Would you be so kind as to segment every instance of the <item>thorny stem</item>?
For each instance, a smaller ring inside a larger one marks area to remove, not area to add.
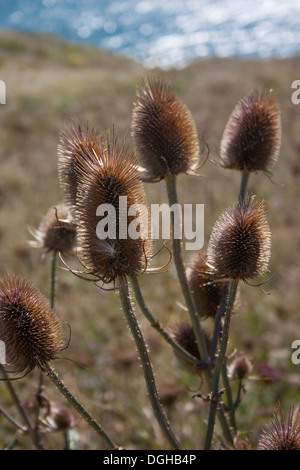
[[[243,201],[245,198],[247,186],[249,178],[250,172],[246,170],[243,170],[241,173],[241,181],[240,185],[239,196],[238,197],[239,201]]]
[[[228,297],[223,328],[221,345],[213,376],[212,389],[212,396],[213,400],[211,402],[207,432],[205,444],[205,449],[210,449],[212,440],[216,413],[219,405],[219,399],[218,395],[219,391],[219,381],[222,370],[223,370],[223,380],[226,388],[229,405],[232,404],[232,398],[230,386],[228,380],[227,371],[223,369],[227,366],[224,362],[228,341],[231,312],[233,307],[237,289],[238,281],[231,281],[226,290],[228,293]],[[241,178],[238,199],[241,203],[245,198],[250,172],[246,170],[241,172]],[[236,433],[236,426],[234,412],[235,408],[233,404],[229,417],[231,425]],[[220,319],[221,317],[220,313],[225,296],[227,294],[225,291],[218,314]]]
[[[195,304],[188,285],[186,274],[181,252],[181,244],[180,239],[175,237],[175,231],[180,232],[180,227],[175,227],[174,213],[171,211],[171,223],[173,247],[173,254],[178,277],[188,310],[194,331],[201,360],[208,363],[210,359],[208,356],[204,334],[201,327]],[[178,200],[176,184],[176,176],[170,175],[165,178],[168,196],[169,205],[178,204]],[[233,445],[233,440],[230,428],[225,415],[223,405],[218,410],[218,414],[223,433],[225,438],[230,445]],[[209,368],[205,368],[203,372],[210,390],[212,378]]]
[[[238,280],[233,280],[230,282],[229,289],[226,309],[225,313],[224,324],[222,332],[222,337],[220,347],[213,375],[212,384],[211,402],[210,405],[209,418],[205,443],[205,450],[209,450],[211,446],[214,429],[215,419],[216,414],[219,403],[219,385],[220,377],[226,353],[229,335],[229,329],[230,325],[231,313],[234,302],[238,284]]]
[[[212,341],[211,346],[211,350],[210,354],[211,358],[214,358],[217,350],[217,347],[220,336],[220,331],[222,319],[224,315],[225,312],[228,293],[228,288],[229,284],[227,281],[225,288],[224,293],[221,300],[215,320],[214,324],[214,328]]]
[[[173,449],[180,450],[181,448],[170,427],[161,405],[157,390],[150,360],[145,342],[141,331],[134,313],[131,301],[127,279],[121,279],[120,296],[123,310],[137,348],[142,366],[147,387],[151,403],[154,413],[162,431]]]
[[[143,296],[141,291],[138,279],[136,277],[130,278],[137,302],[145,316],[148,320],[153,328],[155,328],[161,335],[171,346],[175,350],[184,358],[188,360],[192,363],[199,366],[208,365],[208,363],[204,363],[196,358],[183,348],[175,341],[173,339],[169,333],[160,325],[159,321],[155,319],[149,310],[146,304]]]
[[[0,369],[3,376],[8,389],[11,396],[28,431],[28,433],[32,436],[34,444],[38,449],[42,449],[42,446],[40,445],[38,437],[36,433],[31,424],[17,393],[11,382],[8,377],[6,372],[3,366],[0,361]]]
[[[61,380],[53,369],[49,364],[43,365],[43,372],[48,376],[58,389],[65,397],[69,402],[79,413],[86,421],[96,432],[106,443],[110,448],[114,449],[119,449],[119,446],[116,445],[106,433],[101,426],[83,406],[78,400],[70,391],[66,386]]]
[[[171,210],[171,226],[172,232],[173,254],[178,277],[188,310],[194,331],[198,347],[201,360],[208,362],[208,354],[204,334],[200,325],[195,304],[189,289],[184,265],[181,252],[181,241],[179,237],[175,235],[180,233],[180,227],[175,226],[175,221],[174,212]],[[178,200],[176,182],[176,176],[170,175],[165,178],[170,208],[174,204],[178,204]]]
[[[1,407],[0,408],[0,413],[4,416],[18,429],[24,433],[28,432],[27,429],[22,426],[12,417]]]
[[[235,417],[235,407],[233,401],[232,393],[228,377],[226,361],[225,361],[222,367],[222,379],[224,386],[226,390],[227,398],[227,409],[229,414],[229,418],[231,426],[236,435],[237,429]]]
[[[55,290],[56,278],[57,258],[58,253],[55,249],[52,254],[51,269],[50,288],[50,300],[51,308],[54,308],[55,300]]]

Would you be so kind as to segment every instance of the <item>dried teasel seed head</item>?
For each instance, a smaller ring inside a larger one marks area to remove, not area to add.
[[[300,450],[300,407],[298,410],[296,414],[295,414],[293,405],[291,405],[289,410],[287,422],[285,422],[281,406],[279,406],[279,414],[274,413],[272,422],[266,426],[259,439],[258,446],[258,450]]]
[[[196,127],[190,112],[177,96],[172,88],[168,86],[159,78],[150,79],[138,90],[136,103],[134,105],[132,120],[132,135],[140,161],[141,166],[148,172],[149,178],[154,180],[161,179],[170,174],[175,175],[188,172],[198,163],[199,153],[199,145]]]
[[[58,147],[58,176],[61,188],[62,188],[65,203],[71,207],[76,207],[77,183],[78,176],[76,170],[76,165],[77,161],[82,159],[84,160],[88,159],[93,150],[94,146],[98,143],[99,132],[94,129],[90,129],[88,125],[84,127],[77,125],[78,126],[68,127],[61,131]]]
[[[264,203],[256,200],[252,197],[246,197],[244,201],[239,201],[236,205],[224,212],[214,226],[210,238],[207,253],[207,262],[211,266],[216,277],[237,280],[243,280],[252,279],[265,273],[267,270],[270,257],[270,229],[265,217],[265,207]]]
[[[3,280],[0,280],[0,338],[5,343],[6,357],[6,363],[12,368],[14,373],[28,373],[37,366],[41,368],[50,361],[56,358],[63,347],[63,336],[61,326],[47,299],[30,283],[26,280],[15,276],[11,276],[7,275]]]
[[[207,264],[207,255],[203,253],[197,253],[192,260],[189,268],[187,272],[188,283],[196,306],[199,317],[203,319],[210,317],[214,318],[218,311],[219,306],[226,289],[226,281],[218,279]]]
[[[99,277],[103,282],[108,283],[125,276],[133,277],[140,274],[146,269],[152,246],[150,235],[150,219],[148,207],[142,182],[141,182],[135,154],[129,143],[124,139],[119,148],[115,134],[108,131],[106,141],[103,145],[99,143],[88,162],[82,160],[78,165],[78,173],[80,177],[78,181],[77,207],[78,239],[80,240],[81,260],[86,267],[89,273]],[[108,207],[113,210],[108,213],[113,216],[114,226],[114,233],[108,231],[103,235],[99,234],[99,224],[110,223],[109,215],[105,212],[99,213],[99,208]],[[135,235],[131,231],[132,223],[136,228]]]
[[[247,357],[237,357],[230,366],[229,369],[229,377],[234,380],[242,380],[247,378],[250,374],[252,370],[252,365],[250,361]]]
[[[64,204],[60,204],[51,208],[50,208],[42,220],[37,230],[30,230],[35,239],[36,240],[28,242],[30,245],[37,248],[44,248],[47,252],[51,251],[55,251],[63,253],[72,253],[76,246],[76,224],[72,210]]]
[[[246,96],[237,104],[232,113],[225,128],[221,142],[220,151],[220,156],[224,167],[231,169],[244,170],[252,172],[261,170],[262,171],[270,172],[277,160],[280,148],[281,138],[281,127],[280,114],[276,100],[271,92],[264,92],[260,93],[256,91],[251,93]]]
[[[58,406],[54,406],[51,410],[51,414],[48,418],[48,420],[55,430],[60,431],[64,431],[73,428],[76,423],[73,415],[69,409],[70,408],[68,408],[64,406],[60,405]]]
[[[185,350],[198,360],[200,360],[199,352],[195,335],[193,328],[191,324],[187,322],[180,322],[171,328],[170,329],[170,333],[174,341],[178,344]],[[192,374],[198,375],[201,374],[205,367],[201,367],[190,361],[174,349],[174,353],[182,367]],[[204,333],[207,349],[210,350],[211,346],[211,341],[207,333]]]

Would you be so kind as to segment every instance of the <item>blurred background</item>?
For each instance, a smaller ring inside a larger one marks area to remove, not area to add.
[[[200,140],[204,137],[209,147],[211,159],[199,171],[200,177],[181,175],[178,179],[179,197],[182,203],[203,203],[205,207],[205,251],[213,224],[222,212],[236,201],[240,178],[239,172],[221,169],[218,164],[220,143],[226,122],[236,102],[252,89],[273,89],[281,109],[282,125],[282,144],[279,158],[271,178],[264,174],[250,175],[249,191],[266,200],[272,237],[272,256],[268,281],[261,288],[240,285],[239,307],[232,321],[229,354],[237,350],[251,359],[253,366],[252,378],[246,382],[236,419],[241,433],[255,449],[262,427],[281,403],[285,413],[292,402],[299,404],[300,366],[291,362],[291,343],[300,337],[299,319],[300,249],[299,190],[300,166],[300,105],[292,103],[292,82],[300,78],[300,30],[299,21],[300,5],[293,1],[260,0],[251,2],[240,0],[107,1],[51,0],[38,1],[2,0],[0,4],[0,77],[6,84],[6,104],[0,105],[0,275],[16,273],[34,282],[47,297],[50,292],[50,258],[27,244],[32,238],[28,228],[36,228],[49,208],[62,200],[57,175],[57,148],[60,130],[71,122],[91,125],[103,130],[115,126],[121,139],[130,126],[137,85],[149,75],[158,75],[171,84],[193,114]],[[166,445],[154,420],[133,342],[125,322],[117,293],[102,291],[65,271],[60,267],[57,276],[56,311],[61,320],[69,324],[72,332],[69,346],[54,366],[65,382],[102,423],[115,441],[129,449],[163,449]],[[202,447],[208,408],[201,399],[192,398],[201,385],[201,379],[180,368],[169,348],[135,309],[147,342],[161,398],[173,427],[184,448],[197,449]],[[142,276],[141,286],[149,308],[165,327],[187,319],[172,262],[161,274]],[[89,449],[103,448],[95,435],[76,415],[77,448]],[[35,370],[27,378],[14,383],[23,402],[29,403],[37,390],[39,375]],[[161,182],[145,186],[149,202],[166,203],[165,185]],[[16,430],[0,415],[0,447],[10,443]],[[60,448],[65,444],[60,432],[47,433],[42,437],[46,448]],[[14,416],[18,417],[4,383],[0,383],[0,405]],[[43,393],[53,406],[66,402],[48,382]],[[169,258],[164,250],[153,261],[153,266],[162,266]],[[28,436],[17,441],[16,448],[33,448]],[[187,266],[194,253],[187,251],[184,255]],[[207,320],[204,325],[209,332],[213,325]]]
[[[289,57],[299,53],[300,39],[299,18],[300,6],[296,1],[288,0],[284,3],[277,0],[255,0],[250,2],[246,0],[166,0],[162,2],[158,0],[88,0],[84,2],[77,0],[33,0],[25,2],[21,0],[2,0],[0,7],[0,27],[30,32],[48,32],[72,41],[91,44],[133,58],[147,66],[157,66],[162,67],[183,66],[195,59],[207,57]]]

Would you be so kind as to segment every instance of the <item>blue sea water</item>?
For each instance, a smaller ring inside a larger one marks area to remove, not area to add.
[[[148,67],[158,66],[163,68],[182,67],[194,59],[209,57],[243,57],[266,58],[272,57],[283,58],[300,54],[300,1],[294,0],[115,0],[0,0],[0,28],[20,30],[30,32],[49,32],[71,41],[91,44],[133,58]]]

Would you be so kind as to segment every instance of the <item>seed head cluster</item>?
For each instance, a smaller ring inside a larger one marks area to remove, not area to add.
[[[280,115],[276,100],[271,92],[266,92],[260,93],[256,91],[251,93],[246,96],[237,104],[232,113],[225,128],[221,142],[220,153],[221,159],[224,167],[240,170],[245,170],[250,172],[261,171],[270,172],[277,160],[279,152],[281,139],[281,128]]]
[[[0,338],[4,342],[6,350],[6,363],[11,367],[13,372],[18,373],[28,373],[37,366],[41,368],[47,363],[57,357],[63,346],[63,336],[61,326],[47,299],[31,284],[27,281],[18,277],[8,275],[2,280],[0,280]]]
[[[240,201],[234,206],[223,213],[214,226],[210,237],[207,255],[208,264],[213,267],[213,271],[216,277],[237,280],[243,280],[252,279],[265,273],[267,270],[270,257],[270,230],[265,217],[265,207],[263,202],[257,201],[250,197],[246,197],[245,201]]]
[[[198,161],[199,155],[199,145],[197,133],[194,121],[189,110],[177,96],[172,88],[168,86],[159,78],[150,79],[138,90],[136,103],[134,105],[132,120],[132,134],[141,165],[148,173],[150,179],[161,179],[170,174],[175,175],[186,172],[193,168]]]

